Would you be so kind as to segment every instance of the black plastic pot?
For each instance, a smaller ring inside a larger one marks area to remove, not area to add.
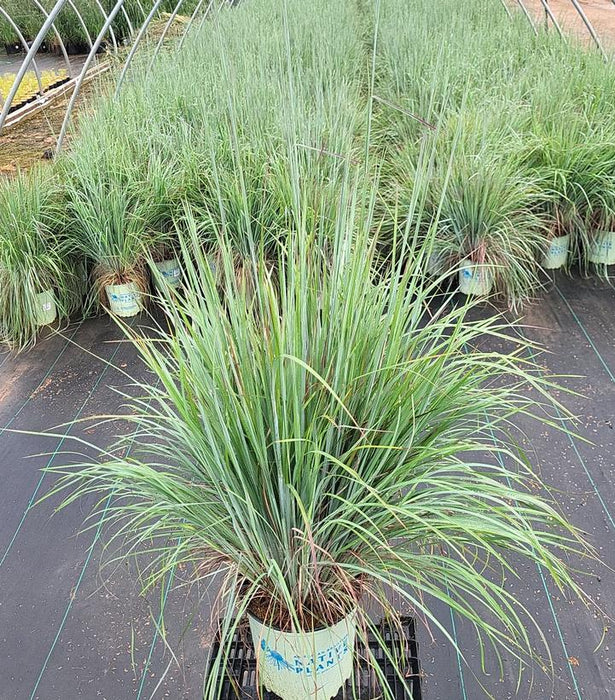
[[[4,44],[6,55],[14,55],[25,52],[23,46],[18,42],[13,42],[11,43],[6,43]]]
[[[4,44],[5,51],[7,55],[11,55],[24,54],[26,53],[24,46],[18,41],[13,42]],[[50,48],[48,42],[43,42],[39,48],[37,53],[50,53]],[[32,41],[31,39],[26,38],[26,44],[31,45]]]

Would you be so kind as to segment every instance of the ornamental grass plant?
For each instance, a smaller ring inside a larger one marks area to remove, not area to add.
[[[34,342],[42,324],[42,312],[39,295],[49,291],[53,300],[46,302],[54,307],[60,320],[67,321],[70,315],[80,307],[82,290],[78,272],[78,261],[65,241],[54,233],[60,210],[59,205],[60,189],[58,181],[45,170],[36,169],[28,173],[22,173],[10,181],[0,182],[0,340],[15,349],[21,349]]]
[[[322,210],[333,211],[339,186],[339,173],[348,159],[355,160],[361,154],[356,142],[362,131],[362,48],[355,28],[356,18],[351,9],[335,8],[322,0],[309,4],[290,2],[286,8],[273,0],[260,0],[247,7],[212,12],[198,37],[188,39],[176,62],[160,62],[150,74],[142,64],[129,74],[130,83],[116,101],[101,104],[96,114],[81,127],[66,161],[68,170],[85,171],[75,190],[87,189],[89,180],[100,181],[122,177],[126,149],[129,153],[141,144],[137,177],[143,174],[143,185],[133,188],[134,198],[146,200],[137,206],[147,212],[153,205],[145,164],[151,154],[170,167],[175,186],[172,204],[177,210],[184,198],[198,214],[206,239],[213,243],[222,229],[240,258],[248,257],[257,249],[272,250],[291,224],[288,215],[292,193],[289,186],[291,160],[304,182],[305,208],[316,218]]]
[[[105,288],[111,285],[135,284],[141,293],[147,295],[149,288],[146,257],[169,238],[171,223],[177,213],[182,190],[182,183],[173,160],[167,158],[153,142],[137,134],[136,125],[115,130],[116,124],[107,124],[102,129],[96,121],[81,133],[80,147],[73,150],[60,164],[65,179],[66,237],[87,263],[92,279],[88,308],[94,308],[99,304],[105,305]]]
[[[215,281],[193,222],[181,236],[185,293],[165,293],[162,307],[172,334],[158,327],[148,340],[125,329],[156,381],[139,382],[125,418],[132,427],[120,442],[94,460],[74,467],[54,467],[66,507],[84,495],[113,501],[103,517],[112,558],[144,554],[142,586],[153,587],[179,566],[194,581],[215,581],[220,584],[221,644],[205,686],[205,699],[219,698],[217,669],[226,662],[230,639],[247,611],[282,629],[308,632],[358,610],[360,638],[379,631],[368,611],[376,604],[393,621],[400,619],[392,592],[454,643],[436,612],[438,600],[472,623],[480,643],[526,663],[537,635],[531,613],[516,601],[503,579],[515,576],[519,557],[539,564],[561,591],[581,595],[561,557],[566,552],[583,551],[586,546],[554,505],[536,494],[537,479],[526,456],[508,433],[515,416],[533,416],[548,423],[552,381],[526,360],[527,342],[517,340],[510,354],[478,349],[485,337],[509,338],[501,319],[467,320],[468,307],[439,302],[422,274],[424,253],[410,223],[391,264],[375,275],[373,195],[349,175],[342,188],[335,218],[321,217],[315,227],[303,213],[301,181],[292,179],[294,230],[276,250],[276,275],[271,275],[270,257],[254,256],[251,294],[236,276],[234,250],[221,235],[218,241],[222,273]],[[393,697],[374,659],[370,658],[383,687],[383,697]],[[400,682],[405,683],[403,664],[396,659]]]
[[[411,200],[413,191],[403,188],[408,162],[418,162],[424,140],[463,130],[463,149],[457,149],[457,172],[468,181],[463,187],[466,213],[479,210],[486,204],[485,189],[477,183],[491,181],[493,162],[499,163],[499,186],[491,188],[490,212],[507,211],[507,200],[518,193],[520,202],[529,182],[535,206],[524,206],[526,222],[537,215],[539,226],[512,223],[504,236],[495,235],[485,249],[492,258],[500,258],[509,250],[508,263],[500,266],[500,290],[514,308],[535,295],[537,263],[551,238],[570,233],[573,240],[567,268],[579,264],[582,270],[596,269],[587,260],[596,220],[605,213],[604,192],[611,189],[606,179],[600,186],[591,186],[606,172],[613,172],[613,140],[611,115],[615,106],[611,84],[613,65],[594,53],[541,28],[534,36],[521,13],[513,13],[512,22],[501,3],[484,0],[472,0],[462,5],[451,0],[435,3],[407,3],[402,0],[382,0],[377,26],[377,70],[374,91],[376,148],[387,154],[383,168],[385,209],[395,210],[395,202]],[[436,181],[442,182],[449,168],[449,147],[445,145],[436,161]],[[542,237],[543,245],[536,247],[537,231]],[[489,143],[489,158],[484,157],[484,144]],[[456,257],[442,257],[454,266]]]
[[[247,611],[284,630],[310,631],[358,609],[360,638],[378,631],[370,612],[375,608],[399,622],[398,598],[455,644],[437,610],[443,604],[475,628],[478,648],[517,659],[522,669],[536,653],[542,667],[549,668],[548,642],[530,613],[511,593],[504,580],[518,575],[519,560],[538,564],[560,591],[583,597],[563,559],[589,550],[555,505],[537,494],[538,477],[514,438],[514,418],[531,416],[548,426],[555,381],[527,359],[528,342],[517,339],[500,317],[468,321],[471,304],[455,306],[425,274],[432,252],[443,253],[452,270],[468,257],[494,266],[499,291],[517,306],[536,288],[536,259],[546,234],[541,212],[553,196],[536,174],[544,162],[530,163],[533,114],[555,108],[533,88],[539,72],[527,62],[528,50],[556,51],[550,37],[526,38],[517,22],[505,27],[482,0],[470,0],[465,16],[451,0],[428,4],[381,0],[382,16],[364,3],[332,3],[327,0],[252,0],[231,11],[216,11],[170,62],[165,55],[149,73],[137,59],[120,94],[85,119],[58,167],[66,177],[66,236],[89,262],[99,290],[115,280],[146,284],[145,261],[172,241],[182,267],[183,290],[159,286],[164,320],[148,340],[125,329],[150,371],[122,416],[132,427],[115,447],[76,467],[54,467],[66,507],[82,496],[113,497],[102,519],[110,558],[143,554],[142,586],[154,587],[179,567],[193,581],[220,584],[221,644],[203,693],[208,700],[220,697],[216,671],[225,664],[232,635]],[[510,353],[482,349],[485,337],[514,344]],[[488,53],[506,45],[501,65]],[[405,683],[403,663],[396,657],[400,682]]]

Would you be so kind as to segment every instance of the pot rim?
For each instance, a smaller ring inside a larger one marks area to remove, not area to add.
[[[284,631],[279,628],[264,621],[256,615],[247,610],[247,616],[257,622],[264,627],[281,634],[296,635],[308,635],[317,632],[331,629],[342,622],[350,619],[348,618],[353,618],[352,622],[357,614],[359,606],[355,606],[350,612],[336,622],[329,625],[317,627],[310,630],[302,630],[298,632],[290,631]]]

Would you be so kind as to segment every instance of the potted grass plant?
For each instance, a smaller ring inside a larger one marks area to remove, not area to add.
[[[79,280],[76,270],[78,262],[63,241],[56,233],[59,210],[57,204],[59,193],[58,181],[40,169],[35,169],[29,173],[20,173],[14,178],[0,183],[0,335],[9,345],[19,349],[34,341],[40,327],[54,323],[57,319],[66,320],[79,306],[81,299]]]
[[[355,641],[377,627],[368,610],[375,601],[392,621],[400,617],[390,595],[395,594],[449,637],[432,601],[441,601],[472,623],[484,644],[505,647],[521,657],[530,650],[529,622],[500,577],[488,575],[487,568],[507,569],[522,556],[544,568],[560,588],[579,592],[558,552],[584,548],[575,531],[551,504],[536,495],[535,476],[519,446],[510,447],[503,437],[515,415],[538,413],[541,402],[550,403],[549,386],[523,357],[523,341],[512,354],[468,349],[492,335],[500,341],[503,331],[497,320],[467,321],[465,307],[442,307],[433,315],[426,311],[434,302],[419,268],[421,256],[410,242],[401,243],[391,270],[375,276],[374,222],[348,186],[339,204],[337,217],[318,232],[297,229],[278,250],[276,275],[270,274],[270,259],[254,259],[254,293],[247,295],[234,270],[235,255],[223,238],[219,242],[222,281],[214,279],[193,224],[182,244],[186,291],[179,299],[169,291],[162,302],[172,333],[160,329],[148,340],[129,334],[158,382],[138,382],[138,396],[125,418],[134,426],[118,445],[133,444],[129,457],[124,449],[106,450],[100,460],[51,470],[62,477],[56,490],[66,490],[64,508],[82,496],[114,492],[114,508],[104,518],[124,554],[156,551],[142,584],[153,587],[177,566],[197,580],[217,580],[223,613],[219,629],[221,641],[204,688],[207,700],[220,697],[220,670],[226,665],[230,640],[242,618],[248,615],[258,662],[258,682],[285,700],[330,699],[348,680],[353,670]],[[409,686],[404,667],[393,649],[400,683]],[[380,673],[383,698],[392,695]],[[368,647],[366,662],[378,667]],[[498,454],[507,466],[497,466]]]
[[[543,269],[550,270],[564,268],[568,269],[576,254],[578,246],[578,236],[583,227],[582,222],[587,203],[583,179],[586,168],[585,159],[578,160],[578,150],[573,155],[563,151],[565,144],[549,143],[540,147],[538,155],[535,151],[531,158],[539,161],[532,170],[538,175],[540,191],[538,213],[545,223],[546,234],[542,248],[540,264]]]
[[[513,159],[492,157],[484,152],[476,155],[461,154],[452,156],[452,161],[443,168],[444,174],[435,180],[437,190],[433,198],[439,203],[438,237],[441,249],[447,249],[459,259],[459,289],[464,294],[481,297],[496,293],[503,297],[512,308],[517,308],[533,296],[539,285],[535,260],[544,238],[542,222],[536,212],[536,186],[534,181],[520,172]]]
[[[171,147],[139,105],[128,99],[127,105],[105,105],[82,126],[70,152],[58,163],[66,181],[67,230],[73,246],[88,260],[92,285],[88,307],[106,307],[112,314],[122,317],[134,316],[147,305],[149,296],[149,273],[147,261],[155,251],[164,252],[172,240],[170,233],[181,198],[184,174],[179,167]],[[134,107],[134,118],[131,122],[125,115]]]
[[[588,248],[585,232],[590,229],[591,212],[603,207],[596,204],[606,202],[608,190],[606,183],[615,164],[604,133],[594,133],[581,115],[570,114],[564,121],[556,108],[560,105],[558,96],[548,95],[544,97],[547,103],[534,117],[522,160],[523,164],[537,180],[539,187],[538,208],[539,214],[546,224],[546,234],[542,249],[541,267],[548,269],[570,268],[573,263],[578,262],[582,264]]]
[[[608,277],[607,267],[615,264],[615,178],[612,173],[615,166],[615,150],[602,148],[606,153],[602,160],[602,168],[599,161],[590,176],[587,191],[589,202],[582,232],[581,244],[583,259],[582,266],[586,271],[590,264],[600,273],[601,268]]]
[[[74,245],[90,262],[93,286],[91,292],[91,304],[107,308],[112,314],[122,317],[130,317],[139,313],[145,306],[149,287],[145,253],[148,236],[144,217],[143,200],[119,182],[105,182],[96,178],[68,184],[68,195],[67,204],[70,220],[69,236]]]

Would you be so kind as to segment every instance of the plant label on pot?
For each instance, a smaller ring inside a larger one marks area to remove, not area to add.
[[[39,326],[49,325],[55,321],[57,317],[57,309],[55,299],[55,295],[53,290],[46,290],[36,295],[36,321]]]
[[[356,612],[352,613],[333,626],[305,633],[283,632],[264,624],[252,616],[248,616],[257,660],[257,670],[258,682],[271,692],[275,693],[283,700],[331,700],[352,675],[354,663],[354,647],[356,632]]]
[[[169,286],[175,288],[181,283],[182,272],[179,261],[176,257],[171,259],[154,263],[160,273],[165,283]]]
[[[492,290],[493,282],[493,274],[490,266],[484,264],[482,265],[473,263],[469,261],[462,261],[459,272],[459,290],[466,295],[484,296],[488,296]]]
[[[554,237],[551,241],[548,249],[541,263],[544,269],[557,269],[566,265],[568,259],[570,239],[570,234],[563,235],[565,236]]]
[[[137,285],[133,282],[120,285],[107,285],[105,289],[109,303],[110,311],[114,314],[120,317],[130,317],[139,313],[143,306],[142,299],[142,295]]]
[[[588,255],[589,261],[598,264],[610,265],[615,264],[615,232],[596,232],[596,233],[589,247]]]

